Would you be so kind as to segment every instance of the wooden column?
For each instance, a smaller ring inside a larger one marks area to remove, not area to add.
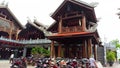
[[[82,18],[82,30],[85,31],[86,31],[86,19],[84,15]]]
[[[18,31],[19,31],[17,28],[17,32],[15,38],[16,36],[16,41],[18,38],[18,33],[19,35]]]
[[[12,32],[14,26],[13,22],[10,22],[10,26],[11,26],[9,35],[9,39],[12,39],[12,34],[13,30]]]
[[[50,58],[53,58],[54,56],[54,41],[51,42],[50,54]]]
[[[58,50],[58,57],[61,57],[61,45],[59,43]]]
[[[9,39],[12,39],[12,28],[10,28]]]
[[[91,39],[88,39],[88,58],[90,58],[92,54],[92,43]]]
[[[97,47],[94,43],[93,50],[94,48],[94,57],[96,61],[97,59]]]
[[[16,40],[18,40],[18,36],[21,30],[17,29]]]
[[[82,50],[83,54],[82,58],[87,58],[87,43],[85,39],[83,42],[83,47],[82,48],[83,52]]]
[[[59,25],[58,29],[59,33],[62,33],[62,16],[60,16]]]

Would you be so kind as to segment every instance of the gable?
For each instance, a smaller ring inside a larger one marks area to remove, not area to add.
[[[28,21],[26,25],[26,28],[22,30],[19,34],[19,39],[35,39],[39,38],[40,39],[44,39],[45,37],[45,35],[43,31],[38,28],[38,26],[33,23],[34,22]]]
[[[13,27],[15,29],[23,29],[24,28],[15,16],[10,10],[7,6],[0,6],[0,19],[5,21],[9,22],[10,25],[13,25],[9,27]]]
[[[97,22],[94,10],[94,7],[88,4],[78,0],[64,0],[64,1],[56,10],[52,15],[51,17],[57,21],[59,16],[61,15],[65,15],[64,14],[69,12],[70,11],[75,11],[84,12],[86,16],[89,20],[93,22]]]

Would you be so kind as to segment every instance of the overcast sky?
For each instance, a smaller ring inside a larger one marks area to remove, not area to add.
[[[52,14],[64,0],[6,0],[4,1],[8,2],[8,6],[10,9],[21,23],[24,25],[27,23],[27,17],[28,17],[32,20],[33,20],[35,16],[36,17],[38,21],[46,25],[49,25],[53,23],[54,21],[50,16],[51,12]],[[103,41],[105,36],[106,37],[108,41],[114,40],[115,39],[119,39],[120,41],[120,20],[116,14],[116,13],[120,12],[118,10],[119,7],[120,9],[120,1],[118,0],[82,0],[88,3],[94,2],[98,2],[99,3],[97,7],[96,6],[95,11],[97,18],[101,18],[99,22],[98,23],[98,31],[100,36]],[[1,3],[4,0],[0,0]]]

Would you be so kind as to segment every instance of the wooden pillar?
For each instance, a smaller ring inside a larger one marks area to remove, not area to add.
[[[18,30],[17,28],[17,31],[15,35],[16,35],[15,38],[17,41],[18,37],[18,33],[19,35]]]
[[[92,43],[91,39],[88,39],[88,58],[90,58],[92,54]]]
[[[18,40],[18,38],[19,32],[22,30],[17,29],[16,40]]]
[[[51,44],[50,53],[50,57],[53,58],[54,58],[54,41],[52,41]]]
[[[58,48],[58,57],[61,57],[61,45],[59,45]]]
[[[58,29],[59,33],[62,33],[62,16],[60,16],[59,25]]]
[[[82,18],[82,31],[86,31],[86,19],[84,15]]]
[[[97,59],[97,47],[94,43],[93,50],[94,48],[94,57],[96,61]]]
[[[9,35],[9,39],[12,39],[12,34],[14,25],[13,22],[10,22],[10,26],[11,26]]]
[[[12,28],[10,28],[9,39],[12,39]]]
[[[83,54],[82,58],[87,58],[87,43],[85,39],[83,42],[83,47],[82,48],[83,52],[82,50]]]

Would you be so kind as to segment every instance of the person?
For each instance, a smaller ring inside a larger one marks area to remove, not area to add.
[[[14,56],[14,54],[11,54],[10,59],[10,63],[12,63]]]
[[[98,68],[95,60],[93,56],[92,56],[89,58],[90,68]]]

